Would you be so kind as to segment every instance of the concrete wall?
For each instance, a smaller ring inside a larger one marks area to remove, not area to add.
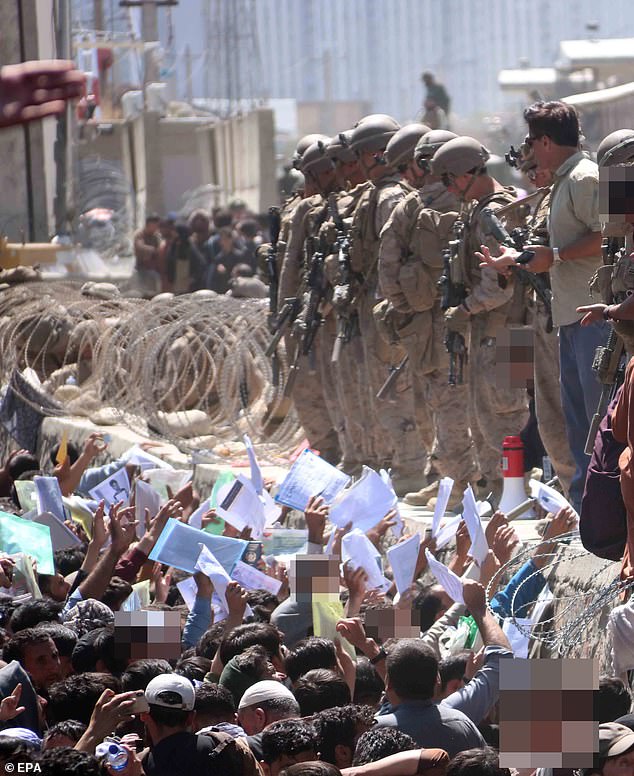
[[[0,148],[2,152],[2,165],[0,169],[0,230],[8,235],[10,239],[19,240],[24,235],[27,240],[47,241],[54,229],[53,206],[55,171],[53,155],[56,126],[56,119],[52,118],[1,131]],[[52,0],[3,0],[0,4],[0,65],[17,63],[24,60],[47,59],[54,57],[54,34],[52,26]],[[23,41],[21,35],[19,9],[22,6]]]

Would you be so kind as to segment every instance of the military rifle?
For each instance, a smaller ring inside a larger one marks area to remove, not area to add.
[[[270,242],[267,254],[267,267],[269,282],[269,310],[268,323],[269,331],[274,335],[277,318],[277,302],[279,282],[277,263],[277,251],[281,224],[280,209],[274,206],[269,208],[269,222]],[[270,355],[272,356],[272,383],[275,388],[279,383],[279,361],[276,349],[277,342]]]
[[[343,345],[349,342],[353,334],[355,312],[350,310],[351,295],[350,240],[342,217],[337,208],[336,195],[332,192],[328,198],[328,206],[329,214],[335,226],[337,236],[335,246],[337,253],[337,258],[339,281],[334,289],[332,301],[337,313],[337,334],[331,357],[332,364],[338,363]]]
[[[390,366],[388,376],[376,395],[376,399],[381,400],[388,399],[391,401],[395,401],[394,391],[394,387],[400,375],[404,370],[409,360],[409,356],[407,353],[400,362],[399,364]]]
[[[527,230],[516,228],[510,234],[503,225],[494,211],[489,208],[483,208],[481,215],[484,231],[501,244],[519,251],[520,255],[515,261],[515,266],[511,267],[520,283],[531,288],[539,299],[544,305],[547,315],[546,331],[550,333],[553,327],[552,320],[552,293],[550,289],[538,275],[527,270],[522,266],[534,258],[534,251],[525,251],[524,247],[528,234]]]
[[[460,306],[467,296],[466,286],[462,283],[454,282],[452,275],[452,263],[458,260],[460,244],[465,224],[458,218],[453,224],[454,239],[449,242],[448,247],[443,252],[443,273],[437,284],[441,290],[441,309],[445,311],[450,308]],[[463,384],[464,364],[467,358],[466,344],[463,335],[457,332],[447,332],[445,336],[445,345],[450,357],[448,384],[452,386]]]
[[[623,381],[625,369],[624,350],[624,343],[613,327],[604,346],[597,347],[593,361],[592,368],[602,386],[602,390],[597,407],[590,425],[585,447],[585,454],[592,455],[596,436],[599,426],[607,411],[609,405],[619,387]],[[602,252],[605,265],[614,265],[621,259],[624,247],[620,238],[604,237],[602,244]],[[624,300],[619,295],[612,294],[612,303],[618,303]]]

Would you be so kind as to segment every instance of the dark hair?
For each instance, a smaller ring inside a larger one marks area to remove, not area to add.
[[[437,594],[433,592],[431,586],[417,594],[413,601],[413,607],[419,611],[420,615],[420,625],[422,633],[426,631],[435,623],[438,614],[441,610],[443,605],[441,600]]]
[[[130,583],[118,576],[112,576],[106,589],[100,600],[114,611],[118,611],[123,602],[132,594],[133,589]]]
[[[417,749],[418,745],[409,735],[396,728],[380,726],[372,728],[361,735],[357,742],[353,759],[353,766],[360,766],[377,761],[401,751]]]
[[[269,719],[272,715],[278,719],[299,718],[301,713],[299,705],[295,698],[286,697],[281,697],[273,698],[256,703],[251,705],[262,709],[266,714]]]
[[[15,660],[23,664],[26,648],[38,644],[42,644],[52,640],[49,634],[35,628],[26,628],[13,636],[4,646],[2,655],[4,661],[8,663]]]
[[[528,125],[530,135],[536,138],[546,135],[557,145],[562,146],[577,147],[579,142],[581,132],[577,110],[574,106],[560,101],[540,101],[532,104],[524,110],[524,118]]]
[[[367,658],[358,658],[356,665],[356,674],[354,690],[354,703],[359,704],[364,704],[375,705],[379,703],[385,688],[383,680],[374,665],[373,666]]]
[[[207,674],[211,671],[211,667],[212,661],[205,657],[193,655],[185,658],[182,655],[176,665],[175,672],[176,673],[187,678],[191,681],[197,680],[202,682]]]
[[[351,756],[355,749],[355,741],[359,733],[358,728],[362,725],[370,727],[375,723],[373,710],[368,706],[346,705],[322,710],[313,717],[312,722],[317,732],[318,736],[320,758],[336,765],[335,750],[337,745],[347,746],[351,751]]]
[[[631,696],[630,692],[620,678],[609,676],[601,676],[599,682],[599,689],[593,693],[593,719],[597,721],[601,724],[615,721],[618,718],[629,713],[631,704]]]
[[[28,743],[22,739],[12,736],[0,735],[0,763],[4,764],[8,762],[14,763],[32,762],[35,755],[33,751],[33,744]],[[5,772],[10,772],[4,768]]]
[[[294,694],[300,706],[301,716],[309,716],[323,710],[336,706],[345,706],[351,704],[351,697],[350,690],[343,677],[333,671],[326,669],[314,669],[303,675],[298,681],[294,689]]]
[[[243,652],[233,658],[233,662],[240,671],[247,676],[252,678],[257,681],[266,679],[270,677],[269,657],[264,647],[260,645],[253,645],[244,650]]]
[[[386,660],[386,669],[389,683],[398,696],[403,699],[412,699],[427,700],[433,698],[438,671],[438,661],[432,649],[417,639],[401,639],[390,648]]]
[[[197,643],[196,648],[196,654],[203,657],[213,660],[217,650],[224,636],[225,630],[225,622],[218,622],[210,626]]]
[[[102,776],[103,772],[101,765],[94,755],[68,747],[51,749],[44,752],[39,756],[37,762],[42,765],[41,771],[48,776]]]
[[[87,729],[87,725],[74,719],[60,721],[48,728],[44,736],[44,744],[53,737],[58,736],[65,736],[77,743]]]
[[[86,545],[63,549],[54,552],[54,562],[55,568],[63,577],[79,570],[85,558],[86,552]]]
[[[97,662],[102,661],[109,672],[117,675],[126,670],[127,661],[119,652],[113,623],[103,627],[92,630],[82,636],[78,641],[72,655],[72,664],[75,671],[95,671],[97,667]]]
[[[122,687],[124,691],[139,690],[145,690],[150,681],[158,676],[165,674],[170,674],[174,671],[168,661],[161,659],[148,658],[134,661],[127,666],[121,676]]]
[[[318,746],[318,738],[317,733],[313,725],[303,719],[288,719],[275,722],[263,730],[261,739],[262,753],[262,759],[266,764],[271,765],[283,755],[295,755],[306,752],[314,752],[317,756]]]
[[[55,723],[69,719],[73,719],[88,725],[96,703],[105,689],[112,689],[115,693],[120,691],[120,683],[116,678],[106,673],[87,672],[73,675],[51,685],[49,689],[49,698],[47,710],[47,714],[51,722]]]
[[[225,687],[215,683],[203,682],[195,688],[195,711],[200,714],[205,716],[211,720],[210,724],[216,724],[222,722],[226,722],[233,723],[235,719],[236,707],[232,693]]]
[[[241,222],[238,226],[240,233],[246,237],[251,238],[255,238],[260,230],[260,227],[257,221],[253,219],[248,219]]]
[[[466,750],[456,754],[447,767],[446,776],[510,776],[510,769],[499,767],[499,760],[498,753],[493,749],[489,747]]]
[[[13,456],[8,464],[7,471],[12,480],[17,480],[20,476],[26,472],[39,469],[39,461],[36,456],[30,453],[21,453],[21,454]]]
[[[77,446],[73,442],[69,441],[67,443],[67,455],[71,464],[74,464],[80,456],[80,452]],[[57,444],[52,448],[50,455],[50,461],[54,467],[57,465],[57,456],[60,450],[61,444]],[[37,462],[36,469],[39,465],[39,462]]]
[[[310,762],[298,763],[293,764],[284,769],[280,772],[280,776],[341,776],[341,770],[329,762],[315,761]]]
[[[74,631],[60,623],[52,622],[48,623],[43,623],[37,626],[36,630],[46,632],[53,640],[61,657],[71,657],[77,641],[77,636]]]
[[[467,662],[467,656],[463,654],[447,656],[439,661],[438,668],[441,679],[442,690],[444,691],[450,681],[457,679],[463,679],[466,670]]]
[[[161,222],[161,218],[158,213],[153,212],[148,215],[147,215],[145,220],[146,224],[149,223],[159,223]]]
[[[25,629],[30,629],[44,622],[59,622],[59,616],[65,604],[46,598],[41,599],[29,601],[19,606],[12,614],[9,623],[9,628],[14,634]]]
[[[169,708],[153,704],[150,704],[150,715],[156,724],[170,728],[179,728],[186,727],[192,712],[176,708]]]
[[[229,660],[242,652],[250,646],[261,645],[267,652],[270,657],[279,656],[282,641],[280,632],[272,625],[264,623],[252,623],[240,625],[234,628],[221,640],[219,647],[219,654],[223,664],[227,664]]]
[[[337,663],[336,649],[333,640],[313,636],[299,641],[290,649],[285,658],[285,670],[290,680],[294,683],[304,674],[311,670],[320,668],[327,669],[333,669]]]
[[[231,212],[227,210],[219,210],[213,214],[213,224],[217,230],[227,226],[231,226],[233,222],[233,216]]]

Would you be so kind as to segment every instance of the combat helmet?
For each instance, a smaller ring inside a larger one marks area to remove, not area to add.
[[[353,129],[336,134],[329,142],[326,147],[326,155],[335,162],[348,163],[356,161],[356,156],[349,146]]]
[[[429,161],[440,147],[449,141],[459,137],[455,133],[445,130],[437,129],[439,130],[431,130],[423,135],[418,141],[414,150],[414,160],[421,169],[429,171],[430,168]]]
[[[402,165],[407,165],[413,158],[415,147],[422,136],[430,131],[429,126],[419,123],[412,123],[404,126],[393,135],[385,149],[384,157],[388,165],[391,167],[397,168]]]
[[[473,170],[483,169],[490,157],[489,151],[476,139],[468,136],[461,136],[444,143],[435,153],[431,161],[432,174],[440,176],[444,175],[457,176],[463,175]]]
[[[334,168],[334,161],[326,154],[330,139],[325,137],[325,140],[319,140],[311,144],[303,153],[300,164],[303,173],[319,174],[324,172],[328,172]]]
[[[322,134],[317,133],[313,133],[302,137],[297,144],[295,152],[291,160],[292,166],[296,169],[301,169],[301,160],[304,153],[310,145],[320,140],[323,141],[329,141],[328,137]]]
[[[360,154],[366,152],[376,152],[384,150],[392,137],[401,127],[394,118],[385,114],[372,114],[365,117],[359,121],[353,130],[350,140],[350,147],[355,154]]]
[[[608,134],[601,142],[597,150],[597,162],[600,167],[605,167],[617,165],[634,160],[634,130],[628,129],[621,129]]]

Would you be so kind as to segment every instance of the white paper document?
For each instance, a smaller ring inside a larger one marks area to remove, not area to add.
[[[208,498],[202,502],[198,508],[191,514],[188,520],[188,524],[193,527],[198,529],[202,529],[202,516],[211,509],[210,504],[212,499]]]
[[[530,480],[529,487],[532,497],[537,499],[541,507],[548,512],[555,514],[561,509],[567,507],[572,507],[563,495],[547,484],[534,480]],[[579,515],[575,512],[578,520]]]
[[[361,477],[349,487],[340,492],[332,504],[329,515],[331,522],[338,527],[343,527],[351,521],[354,527],[365,533],[379,523],[395,503],[395,496],[392,490],[374,470],[364,466]]]
[[[454,484],[454,480],[448,477],[443,477],[439,482],[439,489],[432,522],[431,529],[433,538],[437,537],[441,522],[446,512],[447,506],[451,493]]]
[[[350,481],[350,477],[339,470],[309,450],[304,450],[294,463],[281,485],[275,501],[300,511],[304,511],[311,497],[321,495],[327,504],[332,504],[335,498]]]
[[[100,483],[88,493],[96,501],[104,500],[107,507],[122,501],[124,506],[128,504],[130,493],[130,482],[125,467],[123,467],[105,480]]]
[[[174,470],[174,467],[157,457],[146,451],[138,445],[134,445],[123,457],[127,462],[140,467],[142,471],[159,468],[169,470]]]
[[[138,478],[135,483],[135,515],[137,522],[136,531],[139,538],[143,536],[145,532],[145,510],[147,509],[151,518],[155,517],[161,506],[161,499],[159,494],[150,484]]]
[[[399,595],[403,595],[409,588],[413,582],[421,541],[420,535],[417,533],[404,541],[389,548],[386,553],[392,569],[397,590]]]
[[[398,498],[394,492],[391,477],[385,469],[381,469],[379,473],[383,481],[390,489],[394,495],[394,503],[392,507],[396,513],[396,524],[391,529],[394,536],[398,539],[402,537],[405,527],[398,505]]]
[[[227,586],[232,580],[225,570],[215,557],[203,543],[199,544],[200,550],[200,554],[195,565],[195,570],[204,573],[211,581],[213,585],[215,595],[223,608],[225,615],[228,614],[228,606],[226,602],[226,590]],[[252,611],[247,604],[245,611],[245,617],[251,615]]]
[[[435,558],[427,548],[425,551],[430,570],[447,593],[456,603],[464,604],[463,591],[463,584],[460,578],[446,566]]]
[[[197,586],[195,580],[190,576],[177,583],[176,586],[180,593],[190,612],[193,607],[197,593]]]
[[[46,512],[52,514],[63,523],[66,518],[59,481],[56,477],[36,476],[33,479],[35,491],[37,510],[40,514]]]
[[[233,580],[238,582],[244,588],[250,590],[265,590],[277,596],[282,585],[282,581],[274,578],[247,564],[242,561],[238,561],[235,566],[231,575]]]
[[[385,592],[390,588],[391,584],[383,575],[379,567],[378,559],[381,557],[374,546],[361,530],[353,529],[342,538],[342,561],[349,564],[353,570],[362,567],[368,576],[367,585],[369,589],[378,589]]]
[[[239,531],[243,530],[249,526],[252,531],[252,538],[259,539],[263,534],[265,523],[264,505],[258,496],[254,487],[250,480],[242,475],[238,475],[234,482],[226,486],[228,490],[224,493],[216,509],[217,515]]]
[[[50,528],[51,540],[54,552],[60,550],[77,546],[82,545],[82,540],[62,522],[56,517],[50,513],[44,512],[33,517],[33,521],[41,524],[46,525]]]
[[[252,442],[248,435],[244,434],[243,438],[250,464],[251,481],[258,495],[261,495],[264,489],[263,478],[255,453]]]
[[[474,495],[470,484],[464,492],[463,509],[463,516],[472,543],[468,554],[480,565],[486,557],[489,549]]]
[[[439,530],[435,538],[436,540],[436,549],[440,550],[454,538],[460,523],[462,519],[462,515],[456,515],[445,522],[445,524]]]

